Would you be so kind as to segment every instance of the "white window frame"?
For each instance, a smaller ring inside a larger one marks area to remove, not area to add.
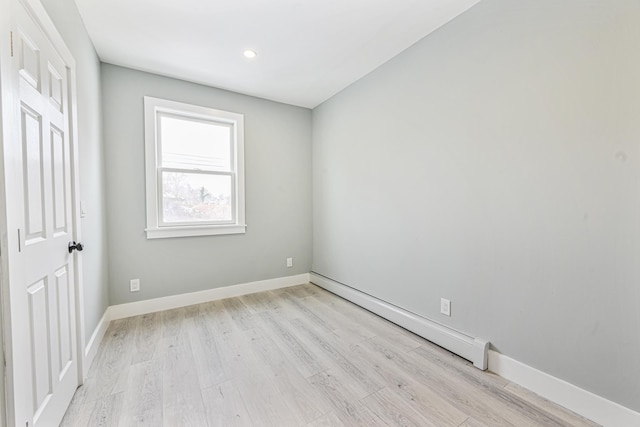
[[[240,234],[246,232],[245,215],[244,160],[244,116],[241,114],[152,97],[144,96],[145,143],[146,200],[147,226],[146,231],[147,239],[198,236],[232,234]],[[162,168],[160,162],[160,123],[159,116],[163,114],[184,117],[185,120],[202,120],[220,123],[231,126],[233,139],[231,156],[232,172],[216,173],[223,175],[232,175],[232,195],[234,202],[232,207],[233,219],[229,222],[200,222],[196,224],[182,223],[162,223],[162,194],[160,190],[162,170],[170,170],[170,168]]]

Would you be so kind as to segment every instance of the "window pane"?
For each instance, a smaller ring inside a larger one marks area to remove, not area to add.
[[[197,174],[162,171],[163,219],[164,223],[179,222],[207,222],[232,221],[232,180],[230,175]]]
[[[160,128],[162,167],[173,168],[222,171],[231,171],[231,147],[232,125],[166,114],[159,115],[160,123]]]

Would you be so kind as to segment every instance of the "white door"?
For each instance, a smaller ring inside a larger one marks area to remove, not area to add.
[[[41,427],[58,425],[79,383],[76,333],[75,259],[77,252],[70,253],[67,246],[74,238],[72,163],[70,136],[72,111],[69,101],[69,69],[31,11],[18,0],[13,0],[12,5],[11,51],[10,64],[4,64],[3,77],[9,79],[9,84],[3,84],[3,109],[11,110],[3,116],[11,128],[4,131],[3,146],[7,203],[7,223],[8,235],[10,314],[4,318],[10,320],[10,364],[7,368],[12,397],[9,410],[14,413],[13,421],[18,426]]]

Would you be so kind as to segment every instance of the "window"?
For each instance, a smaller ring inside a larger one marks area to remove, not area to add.
[[[209,108],[149,97],[145,97],[145,130],[147,239],[192,236],[244,233],[246,227],[244,223],[244,183],[243,138],[244,132],[243,115]]]

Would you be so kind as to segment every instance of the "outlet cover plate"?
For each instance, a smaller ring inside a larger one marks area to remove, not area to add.
[[[441,314],[448,316],[451,316],[451,301],[447,299],[443,298],[441,298],[441,305],[440,310]]]

